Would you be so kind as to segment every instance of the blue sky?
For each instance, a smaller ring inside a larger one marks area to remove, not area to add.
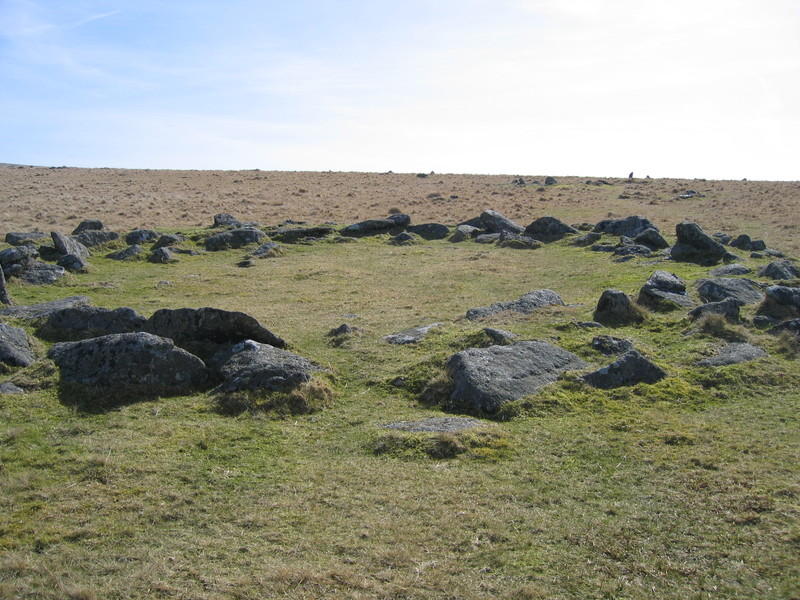
[[[250,168],[300,170],[414,171],[599,175],[637,175],[800,180],[800,4],[794,0],[605,0],[547,0],[263,1],[0,0],[0,162],[52,165],[170,168]]]

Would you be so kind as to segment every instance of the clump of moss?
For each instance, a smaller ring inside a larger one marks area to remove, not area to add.
[[[291,390],[271,392],[257,391],[242,391],[218,394],[215,398],[215,407],[218,412],[225,415],[235,416],[247,412],[254,414],[259,413],[268,413],[273,416],[280,417],[309,414],[319,411],[332,405],[334,394],[333,389],[326,381],[319,379],[314,379]]]

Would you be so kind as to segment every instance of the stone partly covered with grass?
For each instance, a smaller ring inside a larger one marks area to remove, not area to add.
[[[648,229],[653,229],[658,232],[658,228],[646,218],[639,216],[631,216],[621,219],[609,219],[601,221],[595,225],[594,232],[634,238]]]
[[[718,302],[728,298],[734,298],[743,305],[759,303],[764,297],[764,293],[760,285],[753,281],[743,278],[724,278],[701,279],[697,284],[697,290],[700,297],[706,302]]]
[[[147,320],[131,308],[124,307],[111,310],[90,306],[76,306],[56,310],[49,314],[37,330],[37,334],[45,339],[55,341],[74,341],[113,334],[131,333],[143,330]]]
[[[72,296],[65,298],[37,304],[27,305],[11,306],[0,310],[0,316],[4,316],[27,320],[47,318],[52,313],[66,309],[82,306],[90,306],[91,300],[85,296]]]
[[[637,302],[642,305],[652,309],[661,311],[692,307],[696,303],[687,295],[685,282],[672,273],[659,270],[653,273],[640,291]]]
[[[296,243],[304,241],[317,240],[327,237],[334,233],[334,227],[327,225],[306,227],[288,226],[283,226],[270,233],[270,237],[284,243]]]
[[[719,263],[728,254],[724,246],[703,231],[701,227],[695,223],[689,222],[683,222],[676,226],[677,243],[671,250],[671,256],[674,261],[691,262],[703,265],[713,265]]]
[[[450,228],[444,224],[436,223],[424,223],[422,224],[407,226],[407,231],[416,235],[426,240],[437,240],[446,238],[450,232]]]
[[[201,359],[180,348],[176,347],[172,340],[147,333],[139,332],[104,336],[75,342],[62,342],[53,346],[48,355],[60,369],[62,396],[66,400],[84,404],[89,408],[164,395],[181,395],[202,389],[206,384],[208,377],[206,366]]]
[[[732,263],[732,264],[720,266],[710,271],[710,274],[715,277],[728,277],[748,274],[752,272],[751,268],[738,263]]]
[[[593,337],[591,344],[593,349],[605,355],[621,354],[629,351],[633,349],[633,344],[631,341],[607,335]]]
[[[741,303],[734,298],[730,297],[720,301],[707,303],[697,307],[689,312],[689,317],[693,320],[698,319],[708,314],[719,314],[729,321],[735,323],[740,321],[740,311]]]
[[[449,403],[455,407],[462,407],[470,411],[489,414],[496,413],[503,404],[538,392],[542,387],[555,381],[564,371],[586,368],[586,363],[577,356],[561,348],[542,341],[525,341],[506,346],[492,346],[488,348],[471,348],[453,355],[446,364],[446,371],[454,383]]]
[[[74,236],[75,240],[88,248],[99,246],[119,239],[119,234],[115,232],[100,230],[85,230]]]
[[[511,301],[498,302],[486,307],[478,307],[467,310],[466,319],[473,320],[484,318],[501,312],[508,311],[524,314],[529,314],[541,308],[548,306],[563,306],[564,302],[560,296],[554,291],[546,289],[535,290],[524,295],[517,300]]]
[[[141,254],[144,250],[142,246],[137,244],[134,244],[124,249],[110,253],[105,257],[113,260],[117,260],[121,261],[130,260]]]
[[[426,337],[431,330],[440,326],[443,324],[439,322],[417,327],[386,336],[382,339],[391,344],[401,345],[412,344],[416,344]]]
[[[763,277],[767,277],[774,280],[790,280],[800,278],[800,269],[789,260],[778,260],[770,263],[759,270],[759,275]]]
[[[596,371],[583,376],[583,380],[591,386],[603,389],[610,389],[642,383],[650,384],[655,383],[667,376],[666,372],[643,356],[637,350],[630,350],[613,363]]]
[[[641,323],[644,319],[644,315],[641,309],[637,307],[625,293],[620,290],[607,289],[603,292],[594,311],[594,319],[601,324],[613,326],[621,326]]]
[[[759,315],[764,315],[778,319],[795,318],[800,316],[800,287],[792,287],[776,285],[770,286],[766,289],[763,303],[759,306],[758,311]]]
[[[701,360],[696,363],[698,366],[713,367],[717,367],[731,365],[754,360],[767,356],[767,353],[762,349],[747,343],[731,343],[722,347],[714,356]]]
[[[261,242],[266,236],[265,232],[253,227],[242,228],[225,231],[212,235],[205,240],[205,248],[209,251],[220,251],[234,248],[240,248],[252,244]]]
[[[409,216],[404,214],[393,214],[383,219],[372,219],[363,221],[346,226],[340,231],[341,235],[346,236],[357,237],[387,233],[398,233],[410,224],[411,220]]]
[[[31,365],[36,359],[35,354],[31,346],[26,333],[23,329],[12,326],[4,323],[0,323],[0,363],[14,367],[26,367]]]

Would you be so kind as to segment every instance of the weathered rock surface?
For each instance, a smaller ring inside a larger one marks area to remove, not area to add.
[[[493,414],[505,403],[536,393],[544,386],[555,381],[564,371],[584,368],[586,364],[577,356],[563,349],[541,341],[525,341],[506,346],[493,346],[483,349],[471,348],[453,355],[445,367],[454,384],[451,401],[454,405]]]
[[[255,250],[250,253],[251,256],[255,258],[273,258],[282,255],[283,251],[280,245],[271,241],[263,243]]]
[[[543,246],[544,243],[529,236],[506,232],[502,232],[497,242],[498,247],[523,250],[530,250],[537,249]]]
[[[481,231],[478,227],[476,227],[469,225],[457,225],[456,230],[450,238],[450,241],[456,243],[465,241],[474,237]]]
[[[25,393],[23,389],[10,382],[2,382],[0,385],[0,395],[9,395],[20,394]]]
[[[399,345],[413,344],[417,343],[426,337],[429,332],[433,329],[441,326],[441,323],[433,323],[425,326],[421,326],[405,330],[394,334],[388,335],[383,338],[388,343]]]
[[[138,245],[157,240],[160,236],[156,231],[147,229],[136,229],[125,235],[125,242],[131,246]]]
[[[685,283],[673,273],[660,270],[653,273],[645,284],[640,290],[637,300],[639,304],[655,310],[670,310],[691,307],[695,304],[687,294]]]
[[[115,232],[102,230],[85,230],[74,236],[77,241],[88,248],[94,247],[114,241],[119,239],[119,234]]]
[[[60,255],[66,255],[71,254],[82,258],[86,258],[90,255],[88,249],[82,244],[71,237],[57,232],[51,232],[51,237],[55,248]]]
[[[417,433],[438,433],[457,432],[477,428],[483,426],[482,422],[476,419],[461,417],[433,417],[425,419],[413,421],[401,421],[384,424],[384,428]]]
[[[597,232],[589,232],[574,239],[570,243],[575,246],[581,247],[590,246],[601,239],[602,234]]]
[[[288,243],[294,243],[311,239],[318,239],[326,237],[335,232],[334,226],[322,225],[311,227],[293,227],[289,226],[281,227],[270,233],[270,237],[281,242]]]
[[[231,227],[236,228],[241,227],[241,222],[232,215],[227,213],[218,213],[213,218],[213,226],[211,226],[215,228],[224,227]]]
[[[39,327],[36,333],[43,338],[54,341],[73,341],[113,334],[128,333],[142,331],[148,321],[131,308],[124,307],[113,310],[83,305],[56,310],[50,313]]]
[[[382,219],[372,219],[363,221],[349,225],[341,230],[341,235],[355,237],[393,232],[395,230],[398,232],[410,225],[411,220],[409,216],[404,214],[394,214]]]
[[[4,323],[0,323],[0,363],[17,367],[25,367],[29,366],[35,362],[36,358],[29,341],[26,332],[22,329]]]
[[[685,262],[692,262],[702,265],[712,265],[720,262],[728,254],[723,245],[708,235],[696,223],[684,222],[676,226],[677,243],[671,250],[670,254],[673,260]]]
[[[652,250],[647,246],[636,244],[620,244],[614,248],[613,253],[615,256],[628,257],[632,258],[636,256],[649,256],[652,254]]]
[[[12,246],[28,245],[33,244],[49,236],[43,232],[36,231],[34,232],[8,232],[5,236],[5,241]]]
[[[46,285],[54,283],[66,275],[66,271],[62,266],[48,264],[38,261],[34,261],[29,267],[17,274],[18,278],[32,285]]]
[[[602,293],[595,310],[593,319],[605,325],[623,325],[640,323],[644,320],[644,316],[625,293],[619,290],[607,289]]]
[[[260,243],[267,235],[259,229],[246,227],[222,232],[213,235],[205,240],[205,248],[209,251],[219,251],[234,248],[240,248],[253,243]]]
[[[591,343],[593,349],[605,355],[621,354],[633,349],[633,344],[631,341],[607,335],[595,336]]]
[[[177,245],[184,241],[185,241],[185,236],[178,234],[162,234],[156,241],[153,246],[153,250],[160,248],[164,248]]]
[[[138,245],[132,245],[127,248],[107,254],[106,257],[110,259],[123,261],[124,260],[129,260],[136,257],[143,252],[142,246]]]
[[[426,240],[436,240],[445,239],[450,233],[450,229],[445,225],[438,223],[423,223],[425,224],[411,225],[407,227],[407,231],[416,235],[417,235]]]
[[[788,280],[800,278],[800,270],[798,267],[788,260],[778,260],[772,262],[760,269],[758,274],[763,277],[767,277],[776,280]]]
[[[84,273],[88,272],[88,263],[82,258],[72,254],[68,254],[58,258],[57,265],[72,273]]]
[[[640,216],[630,216],[623,219],[609,219],[601,221],[594,226],[594,232],[603,233],[634,238],[646,230],[651,229],[658,231],[658,228],[647,219]]]
[[[748,251],[752,249],[752,242],[750,237],[746,234],[741,234],[729,242],[730,246],[744,251]]]
[[[697,288],[699,296],[706,302],[717,302],[729,297],[734,298],[743,304],[753,304],[761,301],[764,297],[764,293],[758,284],[748,279],[740,278],[713,278],[711,279],[702,279],[698,281]]]
[[[559,240],[566,236],[579,233],[578,230],[564,223],[558,219],[550,216],[545,216],[537,219],[528,225],[524,230],[524,234],[537,240],[547,243]]]
[[[28,305],[12,306],[0,309],[0,316],[5,316],[22,319],[38,319],[47,318],[51,313],[68,308],[82,306],[87,306],[91,304],[90,298],[83,296],[74,296],[43,303]]]
[[[22,245],[17,247],[8,248],[0,251],[0,266],[7,277],[17,276],[25,270],[31,267],[39,256],[39,252],[35,246]]]
[[[100,220],[94,219],[83,220],[73,231],[72,234],[74,236],[86,231],[95,231],[104,229],[104,224]]]
[[[721,315],[731,322],[738,322],[740,319],[740,309],[741,303],[736,299],[732,297],[728,297],[721,301],[707,303],[697,307],[688,313],[691,319],[695,320],[709,314],[717,314]]]
[[[157,247],[151,254],[148,258],[148,261],[155,264],[166,264],[176,262],[178,260],[174,255],[168,248],[164,247]]]
[[[669,247],[668,243],[665,239],[659,232],[659,231],[653,228],[648,228],[633,238],[633,241],[637,244],[646,246],[653,250],[665,249]]]
[[[490,233],[500,233],[507,232],[519,234],[523,233],[524,227],[512,221],[499,212],[487,208],[480,216],[480,221],[483,229]]]
[[[653,384],[667,376],[665,371],[644,357],[637,350],[630,350],[617,360],[611,364],[596,371],[583,376],[583,380],[590,385],[602,389],[609,389],[642,383]]]
[[[505,330],[487,327],[483,329],[484,333],[497,345],[508,345],[513,343],[514,339],[518,337],[516,334]]]
[[[725,265],[718,267],[710,271],[710,274],[715,277],[728,277],[747,274],[752,272],[752,269],[744,265],[736,263]]]
[[[174,340],[175,344],[207,360],[224,346],[229,346],[248,339],[280,348],[285,348],[285,342],[261,325],[256,319],[242,312],[228,311],[215,308],[206,307],[202,308],[161,309],[155,312],[148,320],[144,329],[153,334]]]
[[[54,345],[48,355],[60,369],[62,383],[76,384],[90,388],[94,391],[107,391],[109,395],[120,394],[127,396],[169,395],[187,393],[205,385],[208,375],[206,367],[201,359],[175,346],[171,340],[146,333],[139,332],[103,336],[75,342],[64,342]]]
[[[12,305],[13,301],[7,287],[5,276],[2,268],[0,268],[0,305]]]
[[[476,243],[487,244],[492,244],[500,240],[501,236],[501,233],[482,233],[475,236],[474,240]]]
[[[394,236],[391,237],[388,242],[389,244],[397,246],[407,246],[412,245],[418,242],[419,240],[418,236],[407,231],[403,231]]]
[[[716,355],[699,361],[695,364],[699,366],[712,367],[717,367],[741,363],[758,359],[768,355],[763,349],[762,349],[747,343],[730,343],[720,349]]]
[[[520,299],[513,301],[498,302],[486,307],[480,307],[469,309],[466,314],[466,318],[470,320],[474,320],[487,317],[503,311],[510,311],[525,314],[529,314],[542,307],[553,305],[563,306],[564,302],[556,292],[546,289],[541,290],[535,290],[523,295]]]
[[[314,372],[321,370],[310,361],[296,354],[265,344],[261,344],[252,340],[245,340],[226,350],[220,352],[209,362],[223,381],[217,389],[221,392],[231,392],[247,390],[282,391],[289,390],[309,381]]]
[[[796,336],[800,336],[800,318],[796,318],[794,319],[786,320],[770,329],[768,332],[773,335],[778,335],[784,332],[787,332]]]
[[[800,317],[800,287],[792,287],[776,285],[774,286],[769,286],[765,291],[764,301],[758,309],[759,314],[765,315],[777,318],[785,318]]]

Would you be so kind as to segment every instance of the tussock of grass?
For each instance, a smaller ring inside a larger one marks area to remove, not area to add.
[[[697,320],[696,325],[696,331],[700,333],[730,342],[750,342],[751,338],[748,332],[741,326],[731,324],[722,314],[707,313]]]
[[[788,331],[783,331],[776,337],[775,344],[778,352],[793,360],[799,356],[800,356],[800,337]]]
[[[513,446],[510,437],[498,431],[474,430],[454,433],[443,433],[431,434],[398,432],[394,431],[378,435],[368,446],[371,452],[377,455],[384,455],[396,458],[411,459],[427,458],[436,459],[452,459],[456,457],[485,460],[499,460],[512,451]]]
[[[296,415],[304,415],[317,412],[332,405],[334,397],[333,389],[326,381],[317,378],[288,391],[267,392],[259,391],[243,391],[228,393],[219,393],[215,395],[214,402],[217,412],[224,415],[235,416],[247,412],[252,414],[265,413],[277,418]]]

